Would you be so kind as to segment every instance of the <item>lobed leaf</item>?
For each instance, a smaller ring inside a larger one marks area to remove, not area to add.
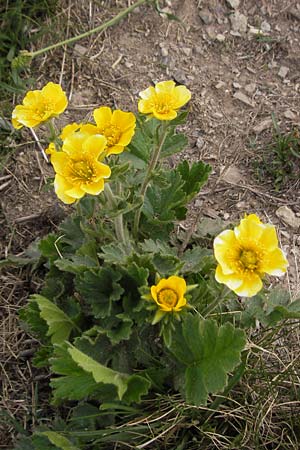
[[[40,314],[41,318],[45,320],[48,326],[47,336],[51,336],[51,342],[54,344],[63,342],[69,338],[71,332],[76,326],[70,318],[58,307],[48,299],[40,295],[36,294],[31,297],[31,301],[33,301],[37,303],[40,310]]]
[[[204,320],[199,317],[190,314],[186,316],[181,325],[172,338],[170,349],[177,359],[186,366],[185,377],[185,393],[187,401],[197,405],[206,404],[209,393],[216,393],[224,389],[228,381],[228,373],[236,367],[241,361],[241,353],[244,348],[246,341],[245,335],[243,331],[235,328],[229,323],[219,326],[212,320]]]

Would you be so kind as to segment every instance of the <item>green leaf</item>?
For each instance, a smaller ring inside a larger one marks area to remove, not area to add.
[[[241,362],[241,353],[246,343],[246,338],[244,333],[241,329],[236,329],[229,323],[219,326],[212,320],[204,320],[199,317],[188,314],[184,318],[180,327],[178,327],[172,338],[170,349],[180,362],[186,365],[185,382],[185,392],[187,401],[196,405],[205,404],[209,393],[216,393],[224,389],[228,381],[228,373],[236,367]]]
[[[179,213],[181,213],[181,208],[185,203],[185,195],[182,187],[184,183],[179,173],[172,171],[165,174],[167,185],[163,187],[161,187],[156,184],[150,186],[146,192],[143,212],[146,216],[149,222],[155,224],[161,222],[167,223],[168,222],[172,222],[177,218]]]
[[[149,239],[147,239],[141,244],[141,248],[143,252],[145,252],[155,254],[165,254],[176,255],[176,249],[171,247],[164,241]]]
[[[187,137],[183,134],[174,134],[172,135],[168,135],[165,141],[161,151],[161,158],[165,158],[177,153],[181,151],[187,146],[188,142],[188,141]]]
[[[47,322],[48,328],[47,336],[51,336],[51,342],[54,344],[63,342],[69,338],[71,332],[76,326],[68,316],[59,308],[53,303],[46,298],[40,295],[36,294],[31,297],[31,301],[35,301],[37,303],[40,310],[40,316]]]
[[[68,351],[74,361],[86,372],[91,373],[96,383],[112,384],[117,387],[118,395],[120,401],[127,389],[127,383],[128,375],[113,370],[97,362],[79,350],[74,347],[70,347]]]
[[[125,244],[120,242],[115,242],[110,244],[102,246],[101,249],[101,253],[98,253],[99,258],[103,259],[106,262],[110,264],[126,264],[129,256],[132,252],[132,250],[130,244],[128,243]]]
[[[197,246],[192,249],[188,249],[182,256],[181,260],[184,261],[184,265],[181,269],[181,274],[188,273],[198,273],[208,267],[216,265],[215,264],[212,254],[212,251],[205,248],[202,248]]]
[[[54,374],[63,375],[52,379],[51,378],[50,385],[53,390],[53,403],[58,404],[63,400],[80,400],[97,392],[98,387],[92,375],[79,367],[68,352],[66,346],[55,346],[55,351],[54,355],[50,360],[51,370]]]
[[[121,278],[121,274],[110,268],[103,267],[95,271],[87,271],[76,277],[75,284],[78,291],[91,306],[94,314],[96,318],[103,318],[111,314],[112,308],[112,303],[120,299],[123,292],[123,289],[118,282]]]
[[[161,275],[165,276],[180,270],[183,264],[176,256],[171,255],[167,255],[155,254],[153,257],[153,264],[157,272]]]
[[[59,229],[62,233],[61,241],[68,244],[74,249],[78,249],[84,242],[85,236],[81,228],[81,218],[77,216],[68,216],[60,225]]]
[[[73,360],[84,370],[92,374],[94,379],[97,383],[112,384],[117,387],[118,395],[119,399],[122,400],[126,392],[127,394],[124,400],[127,401],[139,401],[141,396],[142,395],[147,393],[150,385],[149,381],[137,375],[132,375],[132,376],[115,371],[97,362],[74,347],[67,349]]]
[[[46,436],[52,444],[53,444],[57,447],[62,450],[79,450],[77,446],[76,448],[67,438],[60,434],[56,432],[52,431],[48,431],[36,432],[33,434],[41,436]]]
[[[292,302],[290,300],[290,295],[288,291],[279,288],[275,288],[268,293],[260,293],[248,300],[245,306],[245,310],[242,313],[241,322],[244,327],[254,326],[255,320],[259,320],[264,326],[274,326],[279,322],[286,319],[300,319],[300,298]]]
[[[191,168],[186,160],[180,163],[176,169],[180,174],[183,180],[184,180],[184,184],[182,188],[186,194],[187,200],[188,202],[199,192],[202,187],[207,181],[209,175],[211,171],[211,166],[200,161],[196,163],[193,163]]]
[[[55,234],[49,234],[48,236],[40,241],[38,247],[42,255],[46,258],[50,260],[54,260],[58,258],[59,257],[59,253],[58,253],[56,244],[59,237]]]
[[[19,315],[20,319],[25,322],[29,329],[33,334],[38,336],[44,342],[47,335],[48,329],[47,322],[42,318],[40,314],[40,310],[37,302],[32,299],[27,305],[20,310]]]
[[[78,255],[74,255],[69,259],[63,258],[55,261],[55,266],[59,268],[62,272],[63,271],[75,274],[79,274],[85,271],[90,268],[95,268],[100,265],[96,263],[94,259],[87,255],[85,256]]]

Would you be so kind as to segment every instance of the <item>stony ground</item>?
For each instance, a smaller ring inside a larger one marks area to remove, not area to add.
[[[175,15],[179,20],[171,21],[152,7],[144,5],[137,8],[130,16],[106,31],[81,40],[74,45],[57,49],[35,59],[32,64],[33,72],[38,73],[37,88],[49,81],[60,82],[69,96],[69,107],[60,124],[86,118],[94,108],[104,105],[136,111],[139,91],[158,81],[170,79],[187,86],[191,91],[190,113],[186,129],[189,139],[189,146],[180,157],[192,161],[204,160],[212,165],[213,171],[210,181],[191,206],[190,220],[183,226],[191,226],[200,216],[225,219],[234,222],[246,213],[255,212],[265,221],[270,221],[278,226],[280,239],[289,259],[290,269],[285,281],[294,298],[300,290],[298,266],[300,259],[299,157],[292,160],[290,173],[279,186],[267,169],[274,157],[272,150],[275,141],[272,113],[283,133],[295,133],[299,130],[300,66],[299,48],[300,6],[296,0],[169,0],[159,3],[164,12]],[[53,229],[70,209],[59,204],[52,191],[45,188],[47,177],[51,176],[52,170],[42,158],[33,136],[27,131],[22,131],[23,140],[20,144],[11,143],[13,152],[2,168],[0,176],[1,209],[0,214],[0,253],[2,259],[10,253],[21,254],[29,243]],[[1,359],[3,396],[0,402],[6,410],[20,418],[26,427],[26,413],[36,413],[35,387],[39,376],[30,365],[28,358],[35,344],[22,331],[16,317],[16,312],[29,293],[39,288],[39,280],[33,279],[28,271],[15,269],[2,271],[0,287],[2,317],[0,334],[2,349]],[[60,31],[60,38],[67,38],[92,28],[111,18],[134,1],[85,1],[63,2],[55,20],[55,29]],[[40,44],[41,48],[53,42],[49,35]],[[6,440],[1,440],[0,448],[7,448]],[[42,141],[43,128],[37,131]],[[10,430],[4,432],[8,442]]]

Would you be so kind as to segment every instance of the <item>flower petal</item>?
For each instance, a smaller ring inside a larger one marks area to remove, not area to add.
[[[180,85],[175,87],[173,95],[174,99],[173,101],[174,101],[173,105],[175,109],[178,109],[185,105],[191,98],[191,92],[184,86]]]
[[[263,232],[261,236],[261,243],[266,250],[269,251],[275,250],[278,246],[278,242],[276,230],[274,226],[274,225],[269,224],[265,224]]]
[[[51,163],[53,166],[56,173],[61,175],[64,176],[69,162],[69,158],[68,155],[63,152],[51,151]]]
[[[243,281],[242,277],[237,274],[225,274],[222,269],[221,265],[218,265],[216,269],[215,276],[216,281],[223,284],[227,285],[230,289],[234,291],[242,285]]]
[[[106,138],[102,135],[98,134],[89,136],[83,141],[82,146],[83,150],[90,158],[94,159],[98,159],[98,158],[102,152],[103,153],[105,149],[107,142]]]
[[[156,83],[155,88],[156,93],[161,94],[165,94],[165,93],[173,95],[174,90],[176,83],[172,80],[166,80],[168,81],[163,81]]]
[[[97,127],[102,128],[106,128],[111,123],[112,117],[112,112],[110,108],[105,106],[99,108],[94,110],[93,115],[95,121],[97,125]]]
[[[256,274],[253,274],[251,277],[249,276],[243,280],[243,284],[239,287],[234,290],[234,292],[238,295],[242,297],[252,297],[258,293],[262,288],[263,284],[260,277]]]
[[[165,120],[169,121],[174,119],[177,117],[177,113],[175,110],[171,110],[166,113],[158,113],[154,108],[152,112],[154,117],[159,120]]]
[[[276,248],[276,249],[269,253],[264,257],[260,267],[261,272],[266,273],[270,275],[277,276],[281,276],[285,274],[287,270],[288,264],[288,262],[282,250],[278,248]]]
[[[239,226],[235,227],[234,230],[235,235],[239,242],[242,243],[249,242],[250,240],[255,241],[259,241],[264,231],[265,226],[261,222],[259,218],[254,214],[252,214],[247,216],[241,220]]]
[[[140,92],[139,95],[142,99],[147,100],[151,99],[151,98],[155,97],[156,94],[155,89],[153,86],[151,86],[146,89]]]
[[[72,197],[65,193],[73,186],[66,181],[64,177],[58,174],[56,174],[54,182],[54,186],[55,192],[57,196],[63,203],[68,204],[74,203],[76,199]]]
[[[60,136],[61,139],[64,140],[66,139],[66,137],[75,132],[79,130],[81,126],[82,125],[75,122],[67,125],[63,128],[61,133]]]
[[[236,238],[235,234],[233,230],[225,230],[218,235],[214,240],[214,251],[215,257],[217,261],[222,267],[224,274],[232,274],[235,270],[232,262],[237,261],[240,250],[239,244]]]
[[[52,111],[51,110],[51,115],[58,115],[62,113],[66,108],[68,104],[68,101],[66,95],[59,84],[56,84],[52,82],[48,82],[46,86],[45,85],[41,91],[42,95],[47,102],[51,107]]]
[[[93,195],[97,195],[104,190],[104,181],[105,180],[101,179],[97,182],[96,182],[89,184],[83,184],[81,185],[81,189],[86,193]]]
[[[121,131],[125,131],[129,129],[135,128],[136,119],[133,113],[131,112],[125,112],[121,110],[116,110],[114,111],[113,111],[111,123],[117,126]]]
[[[96,161],[94,162],[94,166],[95,168],[97,181],[99,181],[100,178],[109,178],[111,174],[111,170],[109,166],[100,162]]]
[[[74,198],[75,199],[79,199],[83,197],[85,193],[85,191],[79,186],[73,186],[72,188],[66,191],[66,194],[69,196]]]
[[[152,112],[153,110],[153,101],[146,99],[140,99],[138,103],[138,111],[143,114],[148,114]]]

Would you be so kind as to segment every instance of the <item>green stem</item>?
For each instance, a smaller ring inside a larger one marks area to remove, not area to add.
[[[162,130],[156,147],[154,148],[148,168],[147,172],[141,187],[140,194],[143,198],[143,200],[152,176],[152,173],[156,166],[159,160],[160,154],[166,138],[168,130],[168,126],[169,122],[164,122],[161,124]],[[133,236],[137,237],[142,208],[144,204],[136,211],[134,219],[133,230]]]
[[[68,45],[81,39],[90,36],[91,34],[99,32],[105,30],[105,29],[114,25],[119,21],[125,17],[132,11],[142,4],[152,1],[153,0],[140,0],[135,3],[129,7],[125,9],[118,14],[112,19],[95,28],[88,31],[77,36],[61,41],[57,43],[36,51],[34,52],[30,52],[30,56],[33,58],[36,56],[64,45]]]
[[[55,145],[56,143],[58,148],[59,146],[59,141],[58,132],[53,121],[53,119],[50,119],[47,123],[48,128],[50,133],[50,141],[55,143]]]
[[[114,220],[116,236],[118,240],[125,244],[126,242],[125,234],[124,232],[123,215],[119,214]],[[104,192],[107,199],[111,206],[116,208],[117,207],[117,203],[114,195],[109,185],[109,183],[105,183]]]

